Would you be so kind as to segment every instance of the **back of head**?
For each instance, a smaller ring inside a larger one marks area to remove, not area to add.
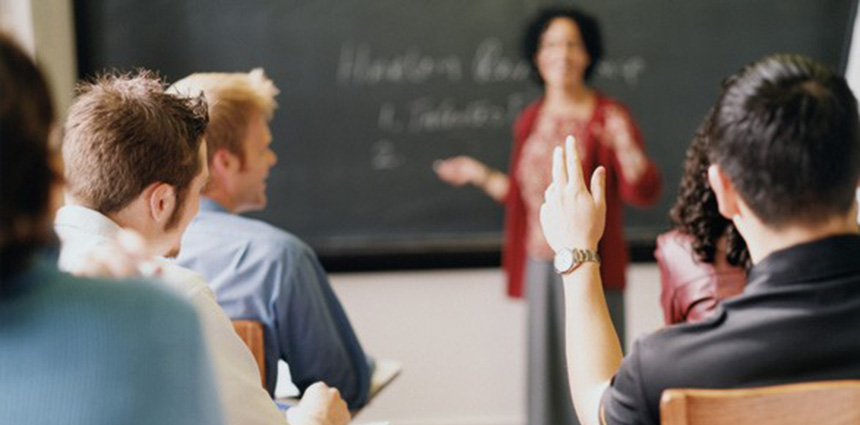
[[[139,196],[147,186],[157,182],[167,183],[176,187],[178,202],[181,206],[191,182],[201,169],[198,152],[208,119],[206,103],[202,98],[186,98],[166,93],[164,84],[158,77],[147,71],[139,71],[136,75],[108,74],[79,86],[78,95],[69,110],[63,145],[68,193],[79,203],[105,214],[121,210]]]
[[[795,224],[816,224],[851,211],[860,174],[860,126],[856,101],[845,80],[824,66],[810,59],[795,55],[773,55],[751,64],[726,82],[713,112],[709,135],[711,139],[710,160],[721,167],[746,203],[764,224],[775,229]]]
[[[206,131],[206,140],[210,159],[220,149],[224,149],[244,159],[242,142],[245,138],[247,129],[254,113],[259,113],[270,120],[276,107],[275,96],[280,92],[260,68],[245,73],[195,73],[173,84],[168,91],[184,96],[204,95],[209,105],[209,124]]]
[[[670,211],[670,218],[675,229],[692,237],[692,250],[699,260],[708,263],[716,263],[720,239],[726,238],[726,249],[725,256],[728,263],[734,266],[747,266],[749,257],[745,242],[731,221],[720,214],[716,195],[711,188],[708,178],[710,140],[708,134],[711,112],[705,118],[695,133],[694,138],[686,153],[684,172],[680,181],[678,198]]]
[[[55,177],[50,165],[48,143],[54,116],[48,88],[41,73],[30,58],[7,36],[0,34],[0,200],[0,291],[5,280],[26,267],[33,253],[48,242],[50,235],[50,190]]]

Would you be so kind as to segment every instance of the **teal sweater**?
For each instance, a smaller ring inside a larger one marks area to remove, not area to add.
[[[27,271],[4,283],[9,289],[0,300],[0,424],[78,424],[82,425],[147,424],[222,424],[221,414],[199,323],[193,308],[179,297],[153,283],[136,281],[122,282],[77,278],[60,272],[46,261],[39,260]]]

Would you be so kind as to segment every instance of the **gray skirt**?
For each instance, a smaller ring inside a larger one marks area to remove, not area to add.
[[[525,281],[528,310],[527,409],[528,425],[574,425],[579,424],[572,402],[568,382],[565,349],[565,315],[564,294],[561,277],[554,270],[551,262],[529,258],[527,262]],[[604,289],[610,315],[621,342],[624,343],[624,303],[623,290]]]

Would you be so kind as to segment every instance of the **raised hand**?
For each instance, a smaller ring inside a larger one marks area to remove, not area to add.
[[[635,141],[631,126],[631,121],[622,110],[612,107],[607,110],[603,126],[595,128],[595,134],[603,143],[613,149],[621,169],[621,173],[627,182],[636,182],[643,175],[647,168],[648,162],[643,150]]]
[[[605,170],[602,166],[597,168],[591,178],[590,190],[585,186],[580,156],[572,136],[568,136],[565,142],[565,148],[558,147],[553,151],[552,182],[545,192],[545,201],[540,210],[541,225],[546,239],[552,249],[557,252],[565,248],[576,248],[596,250],[605,228],[606,205],[605,196]]]

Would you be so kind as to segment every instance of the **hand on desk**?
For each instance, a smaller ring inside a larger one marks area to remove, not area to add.
[[[287,417],[290,425],[345,425],[349,423],[350,417],[346,402],[340,396],[339,391],[335,388],[331,388],[321,382],[317,382],[306,389],[298,405],[287,410]]]

